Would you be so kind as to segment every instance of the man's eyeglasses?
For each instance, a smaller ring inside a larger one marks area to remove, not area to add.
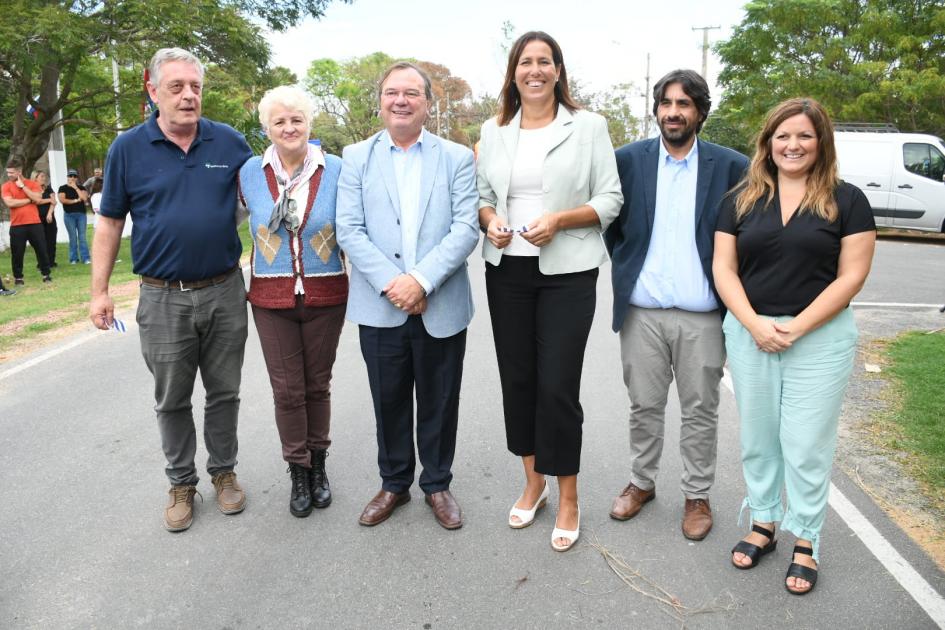
[[[416,100],[424,96],[422,91],[410,89],[402,91],[391,89],[387,89],[382,92],[383,98],[392,100],[398,98],[401,94],[408,100]]]

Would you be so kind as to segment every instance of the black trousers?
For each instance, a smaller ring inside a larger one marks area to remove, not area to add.
[[[34,248],[37,260],[43,276],[49,275],[50,271],[49,263],[47,258],[45,237],[41,223],[14,226],[10,228],[10,236],[12,260],[12,271],[15,279],[23,279],[23,263],[27,242]]]
[[[579,398],[584,354],[595,311],[598,269],[559,275],[545,275],[539,270],[537,257],[503,255],[499,267],[486,263],[486,286],[501,383],[508,450],[519,456],[535,455],[535,471],[560,477],[579,473],[582,439],[583,412]]]
[[[417,402],[416,425],[417,449],[422,469],[418,483],[425,494],[430,494],[448,489],[452,479],[451,469],[455,451],[459,399],[466,339],[466,330],[448,338],[434,338],[426,331],[421,316],[410,316],[404,324],[395,328],[359,327],[361,351],[366,364],[376,419],[379,470],[383,489],[395,493],[406,492],[413,483],[415,466],[414,441],[414,392]]]
[[[51,222],[46,223],[44,219],[42,224],[46,246],[47,257],[50,267],[54,266],[56,261],[56,241],[58,229],[55,219]]]

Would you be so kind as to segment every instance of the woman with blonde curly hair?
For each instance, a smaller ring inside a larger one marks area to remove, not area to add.
[[[344,319],[349,283],[335,235],[335,203],[341,160],[309,143],[314,107],[308,95],[296,86],[280,86],[266,92],[259,104],[259,120],[272,144],[262,155],[249,159],[239,171],[240,196],[248,211],[253,244],[249,298],[273,392],[276,422],[291,481],[289,511],[296,517],[307,517],[314,508],[327,508],[332,499],[324,462],[330,442],[330,381]]]
[[[738,569],[750,569],[776,547],[775,522],[798,538],[784,584],[791,594],[802,595],[813,589],[817,579],[820,534],[825,518],[840,408],[853,363],[858,332],[849,303],[866,282],[875,245],[875,225],[869,204],[862,191],[838,178],[832,125],[824,108],[811,98],[794,98],[777,105],[769,113],[756,142],[756,151],[747,175],[723,202],[716,233],[713,269],[717,289],[728,310],[723,327],[741,422],[741,452],[747,495],[742,506],[751,509],[752,531],[732,549],[732,562]],[[782,508],[782,485],[786,490],[787,509]]]

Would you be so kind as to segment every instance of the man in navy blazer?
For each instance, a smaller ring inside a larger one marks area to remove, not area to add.
[[[654,111],[662,136],[631,143],[615,151],[624,200],[620,214],[604,236],[612,261],[613,329],[620,334],[624,378],[630,398],[631,481],[613,503],[611,517],[624,521],[636,515],[644,504],[655,497],[655,484],[663,443],[665,407],[670,384],[675,377],[681,408],[680,451],[684,467],[680,486],[685,498],[681,530],[688,539],[703,540],[713,525],[708,493],[715,476],[719,387],[725,357],[720,300],[715,290],[711,271],[714,236],[721,198],[741,179],[749,160],[733,150],[696,139],[712,105],[707,83],[692,70],[676,70],[661,78],[654,88]]]
[[[432,97],[430,78],[418,67],[406,61],[392,65],[382,77],[378,94],[384,130],[364,141],[344,148],[336,208],[337,239],[352,265],[347,318],[359,325],[360,345],[367,368],[377,424],[378,462],[383,489],[367,504],[358,522],[369,527],[386,520],[398,506],[408,502],[415,469],[413,401],[415,389],[417,405],[416,434],[422,472],[418,481],[438,523],[449,530],[462,526],[462,513],[450,491],[466,333],[474,309],[465,261],[478,242],[478,200],[472,151],[423,130]]]

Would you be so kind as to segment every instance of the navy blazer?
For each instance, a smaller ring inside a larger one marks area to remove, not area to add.
[[[605,232],[605,243],[611,258],[611,269],[614,298],[612,327],[614,331],[620,331],[629,306],[629,299],[643,266],[648,250],[654,222],[660,137],[639,141],[626,145],[615,151],[624,200],[619,216]],[[748,165],[748,158],[734,150],[698,139],[698,168],[695,215],[695,238],[702,266],[710,286],[721,306],[722,302],[715,290],[712,269],[714,239],[720,204],[723,196],[740,181]]]

